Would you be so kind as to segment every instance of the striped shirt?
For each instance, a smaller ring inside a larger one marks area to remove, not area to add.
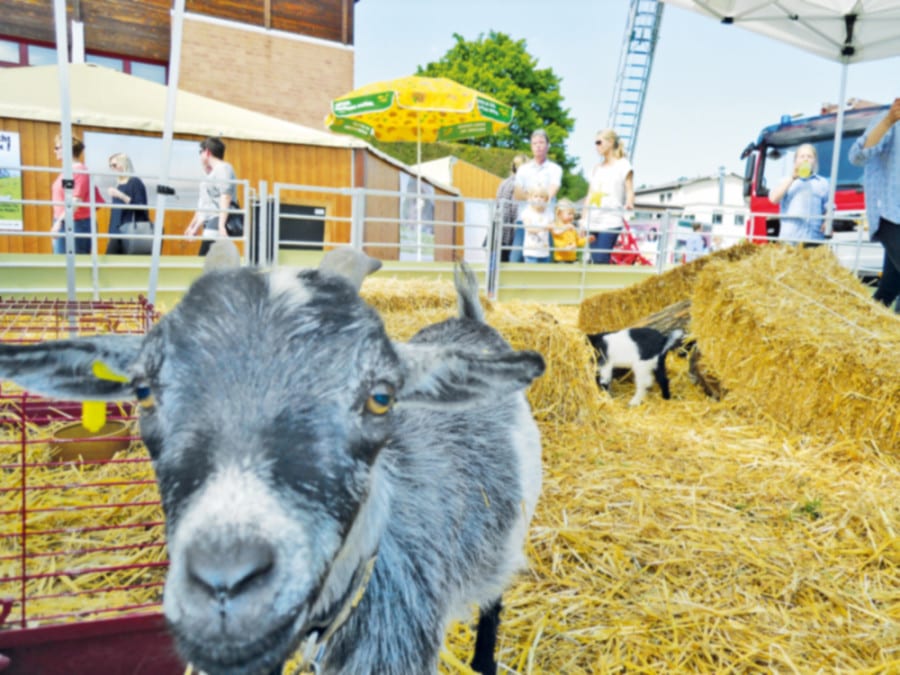
[[[885,118],[881,117],[873,122],[851,147],[849,153],[850,162],[859,166],[864,166],[864,179],[866,211],[869,226],[870,238],[874,239],[881,218],[900,225],[900,133],[896,122],[877,144],[869,148],[862,148],[872,129]]]

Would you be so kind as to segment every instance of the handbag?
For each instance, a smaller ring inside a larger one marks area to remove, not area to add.
[[[135,235],[147,235],[146,237],[136,238],[127,238],[122,240],[122,246],[125,254],[136,255],[149,255],[152,251],[153,238],[148,235],[153,235],[153,224],[148,220],[137,220],[136,212],[133,212],[133,218],[131,222],[121,223],[119,230],[121,234],[132,236]]]
[[[225,225],[226,231],[229,237],[242,237],[244,232],[244,216],[243,211],[239,213],[229,213]],[[234,210],[241,208],[237,200],[232,199],[229,209]]]

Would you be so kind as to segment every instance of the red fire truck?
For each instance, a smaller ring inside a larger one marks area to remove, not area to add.
[[[832,113],[813,117],[793,118],[785,115],[779,123],[763,128],[756,141],[750,143],[744,150],[740,158],[746,159],[743,193],[751,213],[746,223],[746,236],[753,241],[763,241],[767,238],[777,238],[781,226],[777,214],[780,207],[769,200],[769,189],[792,171],[794,152],[799,145],[809,143],[815,146],[818,156],[818,173],[830,180],[834,143],[834,136],[837,114]],[[835,196],[835,211],[864,212],[863,169],[850,163],[848,158],[849,148],[875,118],[884,113],[888,105],[845,111]],[[884,250],[876,244],[870,244],[867,232],[856,232],[861,225],[860,218],[854,216],[850,218],[836,218],[833,223],[834,241],[839,258],[848,266],[865,276],[880,273]],[[857,253],[857,242],[862,243]]]

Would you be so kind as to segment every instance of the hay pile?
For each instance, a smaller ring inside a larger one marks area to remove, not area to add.
[[[155,478],[144,446],[136,440],[109,463],[56,463],[51,452],[52,433],[59,425],[27,424],[27,558],[25,563],[28,627],[91,619],[105,619],[115,615],[158,611],[165,574],[164,524]],[[22,504],[21,444],[19,426],[1,424],[0,432],[0,512],[7,514],[0,523],[0,598],[21,598],[22,550],[20,511]],[[22,617],[21,604],[15,603],[7,621],[16,626]]]
[[[772,415],[739,389],[760,368],[775,369],[776,360],[728,372],[729,393],[721,402],[708,399],[690,380],[686,360],[669,355],[672,400],[663,402],[655,388],[637,410],[627,407],[634,383],[614,381],[612,399],[594,385],[593,358],[571,311],[536,304],[496,303],[486,317],[517,349],[539,349],[548,363],[547,373],[528,391],[544,440],[544,487],[527,544],[530,566],[505,596],[497,655],[503,672],[579,675],[628,672],[769,673],[845,672],[886,674],[900,671],[900,454],[847,421],[852,434],[805,433],[802,424],[771,424]],[[693,328],[698,341],[709,341],[710,359],[723,357],[728,341],[747,338],[713,331],[711,324],[735,322],[780,340],[783,332],[771,317],[789,315],[794,291],[754,291],[746,269],[737,277],[711,261],[690,285],[698,317]],[[374,278],[366,280],[362,294],[382,311],[389,333],[404,340],[426,325],[456,314],[455,296],[449,280],[430,289],[414,282],[399,282],[389,297],[379,297]],[[829,285],[841,286],[835,297],[860,310],[854,321],[886,341],[884,350],[898,354],[891,328],[882,327],[879,317],[897,321],[876,307],[869,319],[863,306],[856,306],[850,281],[829,269]],[[470,623],[453,624],[441,657],[441,673],[467,673],[475,637]],[[786,380],[800,390],[792,360],[803,362],[810,337],[823,330],[827,348],[835,349],[837,322],[829,328],[795,307],[792,312],[811,328],[795,334],[804,348],[781,359]],[[765,247],[763,273],[774,284],[783,265],[803,271],[822,261],[780,259],[777,247]],[[858,357],[859,368],[883,368],[872,339]],[[743,345],[729,345],[736,362],[768,358]],[[774,306],[754,310],[763,293]],[[637,304],[658,311],[653,299]],[[831,402],[851,406],[855,396]],[[417,304],[411,309],[402,304],[404,295]]]
[[[457,296],[452,280],[452,274],[448,276],[448,281],[438,279],[432,280],[419,279],[408,281],[385,276],[381,276],[377,274],[366,278],[360,292],[361,297],[381,313],[394,312],[416,312],[422,310],[445,309],[455,313],[457,305]],[[482,303],[489,308],[490,302],[482,296]]]
[[[531,569],[506,597],[499,656],[514,672],[586,674],[622,672],[895,672],[900,665],[900,548],[896,492],[900,471],[896,458],[878,455],[859,456],[845,446],[812,444],[801,438],[767,433],[722,405],[689,398],[668,404],[654,395],[641,411],[629,410],[620,399],[604,431],[588,450],[575,429],[552,439],[545,455],[545,485],[530,536]],[[472,642],[466,634],[454,636],[451,646],[459,659],[470,653]],[[676,398],[692,386],[684,376],[672,380]]]
[[[616,331],[633,325],[642,319],[690,296],[697,277],[706,266],[717,261],[731,261],[743,259],[756,253],[760,247],[748,242],[743,242],[734,246],[703,256],[692,262],[674,268],[660,275],[649,277],[641,282],[625,288],[598,294],[585,299],[580,305],[577,324],[579,329],[586,333]]]
[[[546,359],[546,373],[529,389],[529,399],[537,419],[548,424],[575,423],[590,425],[599,422],[604,401],[596,396],[596,386],[594,382],[595,362],[593,352],[581,333],[566,321],[566,311],[530,303],[510,303],[500,308],[486,311],[486,320],[503,335],[515,349],[532,349],[544,355],[553,354],[562,355],[562,358]],[[415,312],[395,311],[381,312],[388,333],[396,340],[407,340],[423,327],[458,315],[454,295],[452,309],[426,309]],[[427,307],[429,302],[425,285],[418,282],[408,282],[408,287]],[[376,305],[385,304],[380,300],[376,300]]]
[[[498,654],[503,672],[535,673],[688,672],[893,672],[900,668],[900,507],[895,492],[900,480],[900,458],[850,436],[833,442],[752,416],[730,395],[722,402],[710,401],[690,379],[686,359],[668,358],[674,399],[662,402],[655,388],[640,409],[627,408],[633,382],[613,382],[613,399],[599,394],[593,382],[593,365],[571,317],[544,306],[498,304],[487,319],[517,347],[539,349],[548,361],[548,372],[528,392],[544,437],[545,485],[528,543],[531,568],[506,595]],[[454,624],[441,659],[442,673],[467,673],[475,636],[471,624]],[[452,316],[454,309],[440,314],[385,317],[389,331],[404,339],[431,320]],[[638,302],[635,317],[681,299],[674,291],[667,299]],[[678,275],[680,289],[689,294],[704,275],[696,273],[687,284],[688,265]],[[857,284],[842,273],[839,284]]]
[[[768,245],[754,259],[708,265],[698,277],[692,297],[691,329],[706,363],[729,393],[730,403],[756,422],[772,421],[797,432],[817,434],[830,441],[849,440],[888,452],[900,452],[900,322],[894,314],[871,300],[870,292],[824,248],[802,250]]]

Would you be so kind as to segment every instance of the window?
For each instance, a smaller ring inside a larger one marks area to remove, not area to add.
[[[734,224],[737,226],[743,226],[745,223],[745,216],[741,214],[737,214],[735,215]]]
[[[90,63],[94,63],[120,72],[124,72],[124,61],[120,58],[110,57],[87,53],[85,57],[86,62]]]
[[[716,225],[717,224],[722,224],[723,220],[723,216],[721,212],[714,212],[712,215],[712,221],[711,219],[712,224]]]
[[[20,64],[19,44],[13,41],[0,39],[0,62],[10,63],[16,65]]]
[[[167,70],[165,66],[160,64],[155,64],[136,61],[131,61],[131,74],[144,79],[165,85],[167,81]]]
[[[55,48],[29,44],[27,47],[27,63],[21,65],[52,65],[57,63],[57,53]]]
[[[13,39],[0,39],[0,67],[55,65],[57,61],[57,52],[55,46],[47,45],[33,44]],[[167,84],[167,66],[163,64],[139,61],[121,57],[91,53],[86,53],[85,58],[86,62],[96,64],[161,84]]]

